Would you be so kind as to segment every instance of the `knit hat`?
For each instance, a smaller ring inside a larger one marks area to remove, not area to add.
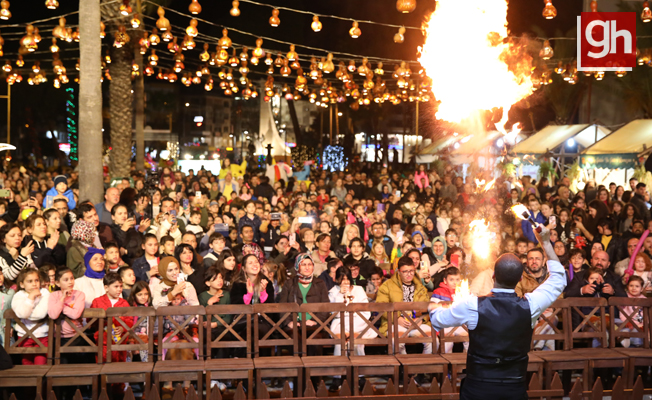
[[[66,176],[62,175],[59,175],[54,178],[54,184],[55,188],[59,183],[65,183],[67,186],[68,182]]]
[[[86,252],[84,256],[84,262],[86,267],[85,276],[95,279],[101,279],[105,276],[105,271],[98,272],[93,270],[90,266],[90,262],[94,255],[98,254],[103,255],[105,254],[105,250],[92,247],[89,247]]]

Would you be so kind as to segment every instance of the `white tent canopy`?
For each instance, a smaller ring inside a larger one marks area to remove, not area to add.
[[[272,114],[271,103],[264,100],[263,96],[260,96],[260,116],[259,133],[262,140],[256,144],[256,153],[258,154],[267,155],[267,146],[271,144],[272,148],[271,153],[273,157],[291,155],[291,151],[290,149],[281,138]]]
[[[631,122],[625,125],[608,136],[589,147],[581,153],[591,155],[606,154],[637,154],[644,153],[648,148],[652,147],[652,119],[639,119]]]
[[[570,139],[572,139],[583,148],[587,148],[611,133],[609,129],[598,125],[580,124],[575,125],[549,125],[538,132],[529,138],[519,143],[514,147],[514,151],[518,154],[545,154],[548,150],[553,151],[559,148]]]

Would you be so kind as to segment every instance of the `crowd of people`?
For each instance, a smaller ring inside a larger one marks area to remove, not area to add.
[[[65,175],[17,167],[0,175],[6,194],[0,201],[0,328],[4,325],[3,312],[11,307],[28,329],[44,318],[58,319],[62,314],[78,322],[85,308],[152,307],[195,305],[278,303],[336,303],[451,301],[457,285],[466,278],[474,295],[487,296],[493,287],[492,260],[504,253],[515,253],[524,264],[524,275],[516,290],[520,296],[533,291],[548,278],[544,253],[538,246],[530,223],[515,217],[512,206],[525,204],[535,221],[549,228],[554,250],[567,272],[566,297],[644,297],[652,292],[652,236],[638,246],[644,231],[650,228],[650,197],[647,186],[631,178],[627,189],[612,183],[605,187],[589,181],[574,194],[567,176],[550,183],[545,177],[534,183],[529,176],[500,178],[484,193],[471,177],[465,180],[451,166],[441,175],[422,166],[405,172],[365,167],[340,172],[312,171],[308,181],[270,181],[269,176],[245,170],[225,159],[219,176],[205,170],[183,173],[165,168],[158,172],[155,184],[138,172],[105,190],[104,201],[96,204],[79,197],[77,172],[70,170]],[[475,252],[471,221],[481,218],[488,222],[491,236],[491,256],[483,259]],[[398,318],[398,331],[418,336],[422,334],[405,318]],[[348,333],[349,324],[335,319],[330,327],[334,334]],[[45,364],[45,357],[24,355],[22,364]],[[147,360],[147,354],[124,354],[118,361]],[[169,322],[151,329],[163,329],[165,335],[175,334],[174,324]],[[63,341],[73,338],[75,330],[64,323],[62,333]],[[48,336],[46,324],[33,333],[43,341]],[[288,322],[309,330],[314,320]],[[220,331],[219,320],[209,321],[215,337]],[[387,320],[381,319],[379,333],[387,334]],[[554,343],[540,342],[538,349],[554,348]],[[355,355],[365,355],[364,346],[355,346]],[[14,340],[26,333],[17,325]],[[36,346],[32,339],[21,342],[24,347]],[[432,345],[423,345],[423,353],[432,353]],[[124,332],[117,324],[113,333],[118,336]],[[364,328],[364,321],[355,321],[354,327]],[[453,351],[452,342],[444,351]],[[425,316],[420,323],[430,324]]]

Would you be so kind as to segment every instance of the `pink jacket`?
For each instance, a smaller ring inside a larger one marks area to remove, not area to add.
[[[643,326],[643,317],[644,316],[640,315],[639,316],[639,318],[635,317],[633,319],[638,327],[638,328],[642,328]],[[626,306],[628,307],[623,307],[623,313],[630,315],[634,312],[634,307],[632,306]],[[642,294],[638,296],[634,297],[628,294],[629,299],[630,298],[641,298],[645,299],[647,297],[646,296]],[[639,314],[641,314],[644,310],[639,310]],[[625,319],[624,317],[623,320]]]
[[[71,295],[66,298],[62,301],[62,291],[55,291],[50,294],[48,306],[48,314],[51,319],[54,320],[58,319],[62,313],[67,317],[71,319],[77,328],[81,328],[82,324],[79,320],[85,308],[85,294],[78,290],[73,290]],[[62,337],[67,338],[73,337],[76,332],[67,322],[62,322]]]
[[[429,186],[429,180],[428,175],[425,171],[423,172],[417,171],[414,176],[415,185],[422,189],[423,189],[428,186]],[[422,188],[421,179],[425,179],[425,186],[423,186]]]

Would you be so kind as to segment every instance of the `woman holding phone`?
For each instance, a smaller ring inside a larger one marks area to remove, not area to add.
[[[134,228],[136,222],[134,216],[129,216],[127,207],[123,204],[119,203],[114,205],[111,211],[111,217],[113,221],[111,225],[111,229],[114,238],[120,249],[120,254],[123,260],[128,263],[132,259],[136,257],[142,244],[142,239],[140,234]]]

